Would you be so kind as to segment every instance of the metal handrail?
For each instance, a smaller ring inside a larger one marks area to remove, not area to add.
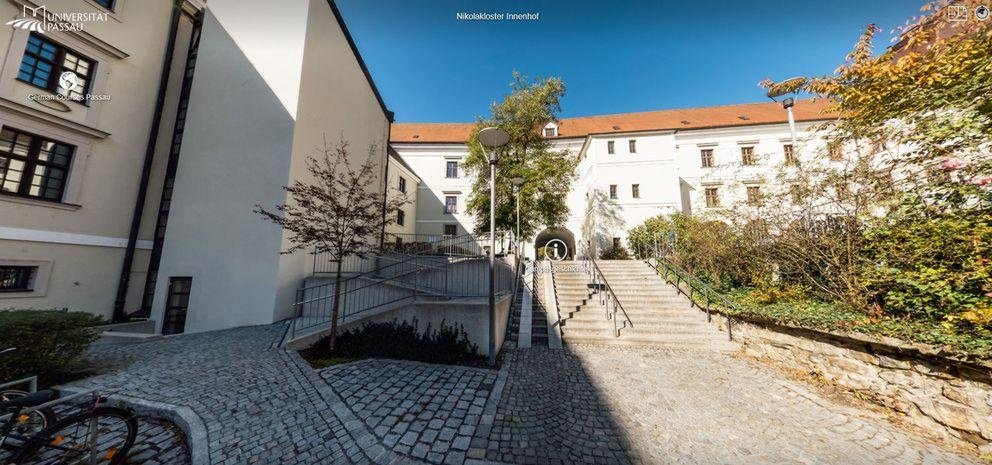
[[[676,287],[680,293],[686,296],[692,304],[706,312],[708,322],[712,322],[712,313],[715,311],[722,314],[725,318],[729,339],[733,341],[733,333],[731,313],[743,314],[739,306],[698,278],[676,265],[671,261],[662,257],[653,257],[643,260],[668,282]],[[688,286],[688,291],[682,287],[683,282]],[[722,312],[718,307],[723,307]]]
[[[338,322],[384,306],[426,295],[443,298],[478,297],[489,294],[488,280],[483,279],[483,275],[489,272],[489,267],[476,267],[470,264],[467,271],[456,276],[449,273],[453,265],[469,262],[481,262],[488,259],[484,256],[462,257],[413,256],[403,260],[342,280],[340,284]],[[295,314],[288,333],[290,340],[295,338],[298,330],[319,326],[332,321],[334,292],[337,283],[330,282],[299,288],[294,302]],[[504,295],[512,289],[516,270],[505,262],[497,262],[495,267],[497,287],[495,291],[498,296]],[[395,289],[378,291],[373,287],[384,284],[396,284]],[[400,270],[394,274],[388,274],[392,270]],[[390,257],[384,257],[388,260],[397,261]]]
[[[341,259],[342,267],[351,268],[343,263],[350,260],[360,262],[371,258],[386,258],[386,254],[402,255],[412,257],[435,256],[462,257],[479,257],[488,255],[486,250],[490,241],[489,232],[479,234],[467,234],[456,236],[434,235],[411,235],[426,240],[421,242],[405,243],[398,247],[392,243],[387,243],[382,246],[369,245],[363,252],[364,257],[354,255]],[[314,258],[312,274],[335,272],[329,265],[339,261],[327,258],[328,252],[309,252]],[[497,231],[497,255],[503,255],[515,239],[511,231]],[[389,235],[401,237],[408,235],[389,233]]]
[[[625,319],[624,328],[634,326],[632,322],[615,292],[609,284],[604,275],[596,263],[595,259],[591,258],[590,276],[592,280],[596,292],[601,294],[600,301],[606,311],[607,319],[612,319],[614,324],[614,336],[619,337],[622,328],[618,327],[616,316],[618,307]],[[600,292],[601,289],[607,292],[604,296]],[[603,288],[601,288],[598,281],[602,281]],[[612,312],[610,307],[612,303]]]

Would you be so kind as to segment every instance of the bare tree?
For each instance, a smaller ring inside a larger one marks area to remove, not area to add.
[[[336,262],[335,282],[331,321],[330,348],[335,348],[342,279],[342,261],[351,256],[364,257],[374,250],[370,245],[376,242],[383,228],[394,221],[395,215],[382,215],[383,211],[395,211],[409,202],[404,195],[386,196],[385,200],[373,185],[377,181],[378,167],[376,160],[377,146],[370,146],[367,158],[360,166],[351,167],[348,144],[343,138],[336,146],[329,146],[325,138],[323,146],[315,156],[308,156],[306,162],[312,181],[295,180],[291,186],[284,186],[292,201],[276,207],[271,211],[257,204],[255,211],[265,219],[277,224],[292,234],[289,239],[292,244],[283,254],[313,250],[315,255],[326,254],[332,262]]]

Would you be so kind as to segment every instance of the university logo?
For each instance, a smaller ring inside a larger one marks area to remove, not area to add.
[[[32,8],[26,5],[22,7],[22,18],[8,21],[6,25],[43,34],[47,31],[81,31],[85,22],[106,21],[109,17],[109,13],[103,12],[80,12],[60,13],[50,12],[45,5]]]
[[[22,12],[23,18],[10,21],[5,23],[15,28],[25,29],[33,32],[44,33],[47,28],[47,6],[41,6],[34,8],[24,5]]]

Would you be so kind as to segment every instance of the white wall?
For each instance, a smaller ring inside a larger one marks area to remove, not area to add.
[[[392,144],[393,148],[422,180],[416,192],[416,233],[421,234],[442,234],[445,224],[458,224],[458,233],[462,234],[474,231],[475,223],[474,216],[468,214],[466,206],[473,180],[460,168],[458,178],[446,178],[446,162],[455,161],[460,164],[468,154],[468,148],[463,144]],[[449,195],[457,196],[458,202],[458,214],[444,214],[445,197]]]
[[[685,211],[687,206],[692,214],[716,213],[727,207],[746,202],[746,185],[760,185],[764,189],[779,188],[770,184],[784,160],[783,144],[792,143],[787,123],[755,126],[684,131],[655,131],[594,135],[578,139],[558,139],[551,142],[556,149],[565,150],[579,158],[577,177],[567,198],[570,211],[565,227],[574,234],[579,256],[586,252],[587,244],[595,238],[599,252],[612,245],[612,238],[618,237],[626,247],[627,232],[653,216]],[[466,157],[468,150],[464,144],[407,144],[392,145],[423,179],[420,191],[417,233],[437,233],[439,222],[454,220],[471,228],[475,222],[467,215],[440,215],[444,192],[461,192],[460,200],[471,193],[472,180],[467,178],[453,180],[444,178],[444,159]],[[816,123],[799,123],[797,157],[806,163],[823,159],[824,142],[813,130]],[[721,208],[706,208],[703,189],[707,186],[718,186],[722,204]],[[754,166],[740,166],[740,146],[754,146],[758,163]],[[715,153],[715,168],[701,168],[699,148],[713,148]],[[609,185],[617,185],[617,199],[609,200]],[[632,197],[632,184],[639,184],[640,199]],[[628,142],[636,139],[636,153],[630,153]],[[614,141],[614,154],[608,154],[608,141]]]
[[[294,121],[283,100],[294,90],[289,82],[269,80],[257,70],[245,48],[252,41],[238,42],[251,34],[277,36],[285,24],[266,29],[268,6],[264,0],[242,1],[236,10],[225,0],[206,10],[182,148],[152,313],[161,328],[170,277],[192,277],[192,290],[186,324],[188,332],[272,322],[280,259],[281,231],[277,226],[265,224],[253,210],[256,204],[271,206],[283,202],[285,194],[282,188],[289,177]],[[280,23],[293,22],[299,29],[298,37],[286,36],[288,43],[299,43],[306,28],[305,1],[285,2],[286,11],[296,11],[296,18],[283,17]],[[288,73],[301,66],[299,56],[288,55],[278,60]]]

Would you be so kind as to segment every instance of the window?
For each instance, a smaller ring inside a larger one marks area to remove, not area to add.
[[[402,210],[397,210],[397,225],[403,226],[405,222],[405,212]]]
[[[94,67],[94,62],[33,32],[29,37],[19,70],[17,79],[32,85],[64,96],[75,101],[85,103]],[[71,89],[64,89],[59,86],[59,77],[65,72],[73,72],[76,76],[76,85]]]
[[[714,167],[714,160],[713,149],[703,149],[700,151],[701,161],[701,167]]]
[[[794,149],[792,144],[784,144],[783,147],[784,156],[786,164],[793,165],[797,164],[797,158],[796,160]]]
[[[545,131],[545,137],[555,137],[556,135],[556,129],[553,127],[548,127],[550,128],[545,128],[544,133]]]
[[[398,190],[403,193],[407,193],[406,183],[406,179],[402,177],[399,177],[399,179]]]
[[[746,186],[747,194],[747,202],[752,205],[756,205],[761,203],[761,195],[759,186]]]
[[[75,147],[63,143],[50,140],[9,128],[5,127],[0,132],[0,192],[4,193],[55,201],[61,201],[63,196],[72,155]]]
[[[632,190],[632,197],[636,199],[636,198],[640,198],[639,184],[633,184],[631,188]]]
[[[741,161],[742,165],[752,165],[756,164],[755,154],[754,151],[754,147],[741,147]]]
[[[609,193],[610,199],[617,199],[617,185],[610,185],[609,188]]]
[[[109,10],[113,11],[113,7],[115,2],[115,0],[94,0],[96,3],[108,10]]]
[[[718,189],[714,187],[705,188],[705,201],[707,207],[719,207],[719,202]]]
[[[32,290],[33,280],[38,267],[30,266],[6,266],[0,266],[0,292],[24,292]]]
[[[169,283],[168,294],[163,321],[162,335],[183,333],[189,304],[191,289],[192,277],[170,277]]]
[[[446,178],[458,178],[458,161],[446,161]]]
[[[828,156],[831,161],[841,161],[843,158],[843,150],[841,145],[837,143],[832,143],[828,145]]]
[[[636,153],[636,140],[633,140],[633,139],[629,141],[629,153]]]
[[[445,196],[445,202],[444,213],[449,214],[453,214],[458,212],[457,205],[457,196]]]
[[[621,246],[621,239],[618,237],[614,237],[612,238],[613,248],[615,249],[619,249]]]
[[[613,141],[608,141],[607,144],[607,148],[608,154],[615,154],[615,142]]]
[[[457,234],[457,225],[453,224],[445,224],[443,228],[443,235],[446,236],[456,236]]]

